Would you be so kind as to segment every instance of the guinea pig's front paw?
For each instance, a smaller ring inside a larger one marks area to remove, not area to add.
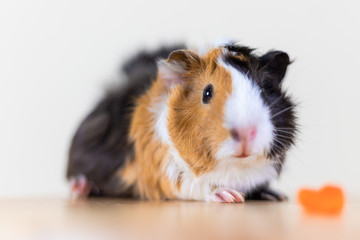
[[[241,203],[245,202],[245,195],[242,193],[238,191],[230,189],[224,188],[219,188],[212,192],[211,199],[212,202],[231,203]]]
[[[79,176],[71,177],[70,181],[71,195],[72,198],[85,198],[90,194],[92,187],[92,185],[84,175],[77,175]]]

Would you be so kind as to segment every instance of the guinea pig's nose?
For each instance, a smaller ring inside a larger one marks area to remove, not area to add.
[[[243,141],[247,142],[251,141],[256,137],[257,129],[254,127],[249,127],[245,128],[234,128],[230,130],[230,134],[232,138],[236,141]]]

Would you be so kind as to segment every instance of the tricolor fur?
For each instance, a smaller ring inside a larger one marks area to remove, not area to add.
[[[261,56],[254,54],[252,49],[234,44],[226,44],[211,49],[201,55],[193,51],[182,49],[173,51],[168,58],[159,59],[156,77],[141,94],[133,96],[129,117],[128,130],[125,134],[127,141],[126,145],[131,146],[114,171],[110,172],[105,182],[118,182],[113,187],[118,190],[107,190],[107,183],[103,190],[91,176],[86,176],[99,190],[107,195],[121,195],[121,191],[145,199],[181,199],[211,201],[241,201],[241,193],[249,195],[273,179],[279,174],[287,151],[294,142],[296,127],[294,112],[294,105],[289,97],[282,91],[281,84],[290,60],[285,52],[273,51]],[[97,160],[98,171],[101,171],[101,161]],[[69,170],[69,176],[75,175]],[[75,161],[70,159],[70,164]],[[135,69],[141,72],[141,68]]]

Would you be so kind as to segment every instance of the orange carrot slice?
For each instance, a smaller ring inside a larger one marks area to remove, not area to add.
[[[299,190],[298,197],[298,201],[307,212],[312,213],[324,213],[335,214],[340,213],[343,208],[344,204],[344,194],[341,188],[333,185],[327,185],[320,189],[321,190],[316,190],[304,188]]]

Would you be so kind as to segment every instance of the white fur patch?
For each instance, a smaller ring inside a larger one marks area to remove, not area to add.
[[[252,80],[231,66],[227,65],[221,60],[219,60],[219,64],[221,65],[231,73],[233,89],[224,106],[224,127],[227,129],[255,127],[256,129],[256,136],[252,143],[252,155],[262,155],[265,151],[269,150],[273,141],[273,126],[270,117],[270,110],[266,107],[261,98],[259,87],[252,82]],[[222,144],[222,145],[216,156],[219,160],[227,158],[235,154],[236,148],[234,147],[236,143],[231,137]]]
[[[169,136],[167,128],[167,117],[168,113],[167,100],[167,96],[162,96],[164,97],[161,97],[157,100],[154,103],[148,110],[154,114],[154,127],[155,137],[159,140],[164,144],[167,144],[169,141]]]
[[[264,157],[258,157],[243,159],[234,158],[223,161],[219,161],[219,163],[213,171],[202,175],[196,178],[190,173],[184,173],[182,177],[183,182],[182,183],[180,192],[178,193],[178,197],[182,199],[191,199],[196,200],[211,201],[215,190],[221,188],[229,188],[246,194],[257,186],[266,183],[277,176],[277,172],[274,166]]]
[[[180,157],[180,155],[174,146],[170,138],[167,126],[168,108],[168,99],[165,95],[164,97],[159,99],[153,106],[153,108],[149,109],[154,114],[155,118],[154,125],[155,135],[163,144],[168,145],[169,149],[169,153],[167,161],[165,165],[164,171],[168,177],[170,181],[175,184],[180,174],[184,172],[191,172],[187,165],[185,161]]]

